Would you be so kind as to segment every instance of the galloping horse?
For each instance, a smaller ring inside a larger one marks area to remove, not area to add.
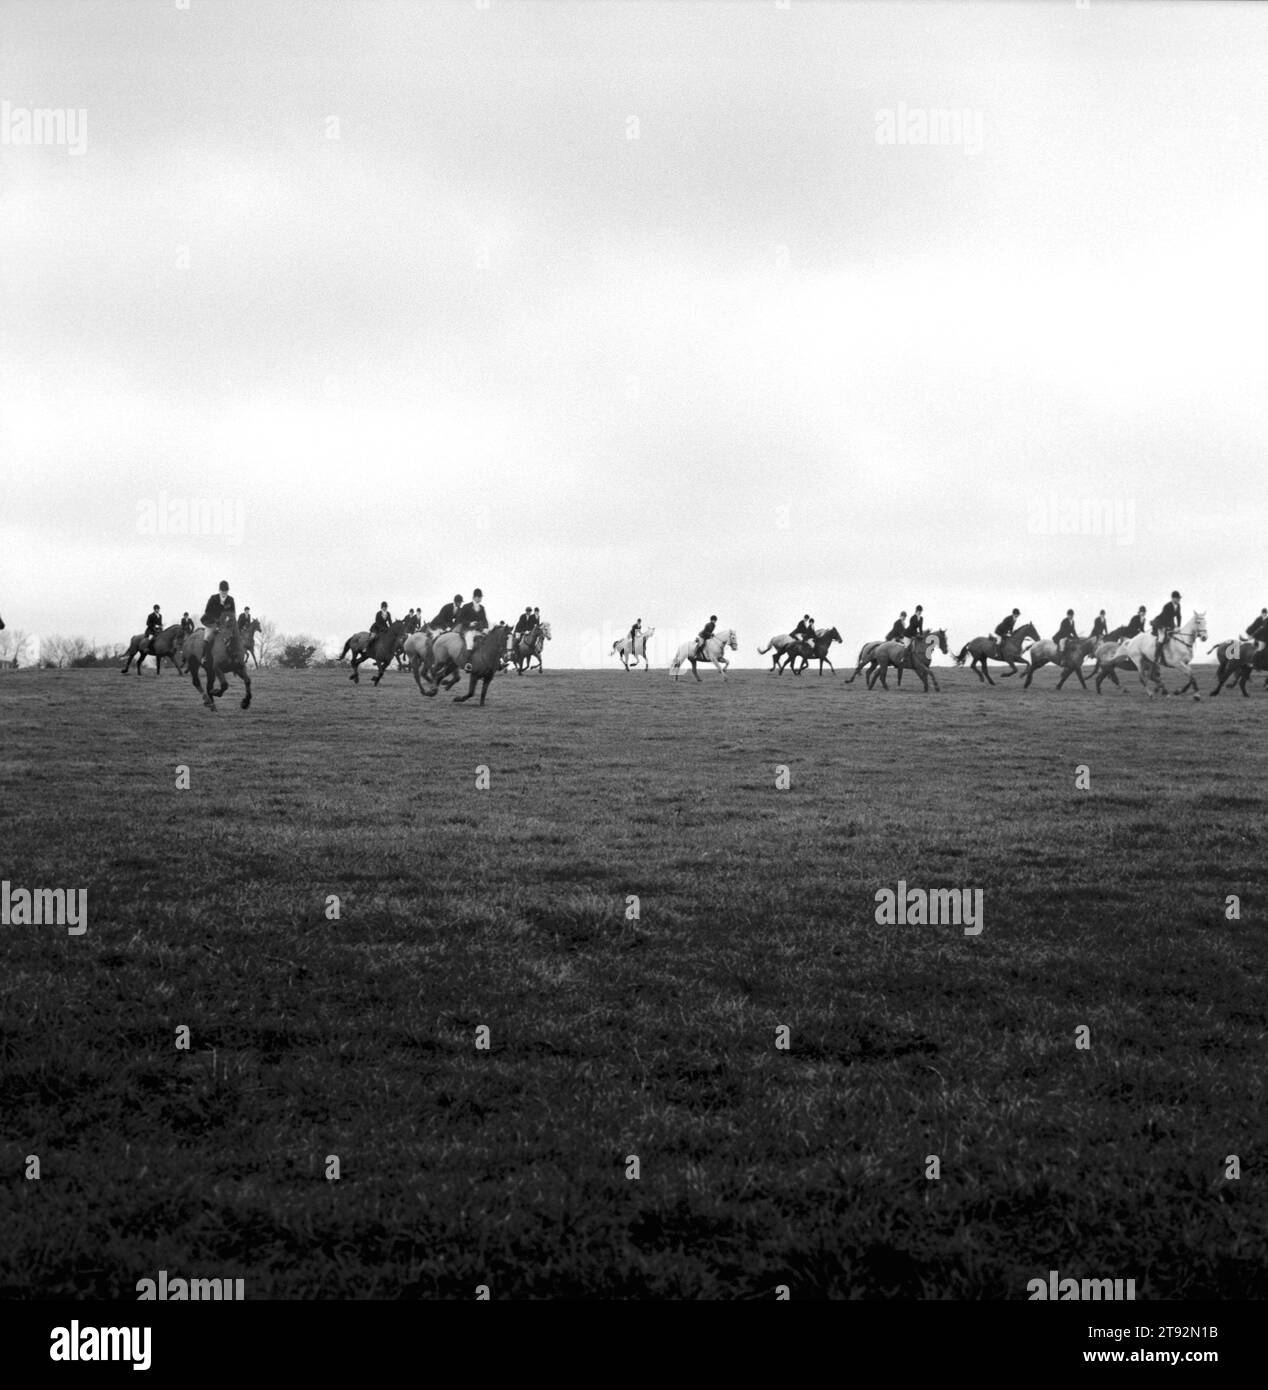
[[[619,655],[627,672],[630,670],[630,657],[636,667],[639,658],[644,660],[645,670],[651,671],[647,656],[647,642],[656,630],[653,626],[642,630],[637,637],[631,640],[628,634],[623,638],[613,643],[612,652]]]
[[[163,630],[154,637],[153,652],[156,662],[156,676],[161,673],[161,662],[165,656],[175,665],[180,673],[184,675],[184,663],[183,648],[185,644],[185,634],[180,624],[175,624]],[[137,660],[136,673],[140,675],[143,662],[150,653],[147,634],[143,633],[132,637],[121,674],[127,674],[134,656]]]
[[[716,633],[704,643],[704,655],[698,658],[694,655],[698,639],[693,639],[681,645],[677,651],[669,669],[673,672],[673,680],[678,681],[682,662],[689,661],[693,675],[699,683],[700,679],[697,669],[697,660],[707,660],[711,662],[725,681],[725,671],[729,664],[724,655],[725,648],[730,647],[733,651],[738,649],[737,637],[733,628]]]
[[[929,662],[930,656],[935,645],[939,647],[945,656],[948,652],[945,630],[940,629],[926,633],[910,642],[888,641],[879,644],[874,654],[877,669],[867,676],[868,687],[873,689],[878,678],[884,688],[888,690],[886,674],[891,664],[898,669],[900,677],[903,669],[914,669],[921,679],[926,694],[931,680],[938,694],[941,690]]]
[[[464,669],[470,672],[470,682],[467,694],[454,697],[454,702],[460,703],[465,702],[473,696],[477,682],[481,683],[480,706],[484,705],[489,685],[494,675],[505,666],[507,639],[511,633],[509,626],[500,623],[476,641],[470,658]]]
[[[186,636],[184,653],[193,685],[203,696],[204,706],[214,711],[214,699],[224,695],[228,687],[226,672],[231,672],[242,680],[246,689],[240,708],[247,709],[251,702],[251,683],[244,660],[244,648],[234,620],[231,616],[224,619],[214,634],[210,651],[205,650],[205,633],[201,627]],[[199,668],[206,666],[206,688],[205,693],[199,680]],[[219,689],[212,690],[217,678],[219,682]]]
[[[1231,682],[1239,688],[1244,697],[1248,697],[1247,685],[1253,672],[1268,670],[1268,648],[1257,650],[1255,642],[1244,642],[1228,641],[1209,649],[1218,654],[1217,685],[1211,693],[1212,698],[1218,695],[1226,682]]]
[[[518,674],[523,674],[523,669],[526,663],[531,674],[532,660],[536,657],[539,674],[542,670],[541,655],[545,639],[550,641],[551,631],[549,623],[541,623],[525,633],[517,640],[513,640],[510,651],[510,660],[514,662]]]
[[[377,686],[402,644],[405,625],[404,620],[396,620],[385,630],[372,635],[371,641],[361,650],[353,654],[350,680],[359,684],[358,667],[364,662],[370,660],[379,667],[377,673],[371,680]]]
[[[1027,623],[1008,637],[1001,639],[994,635],[979,636],[969,641],[953,659],[957,665],[963,666],[966,654],[971,655],[970,667],[978,675],[979,681],[995,685],[989,674],[987,663],[992,660],[1008,664],[1010,669],[1002,674],[1002,678],[1018,674],[1017,663],[1023,660],[1025,653],[1022,645],[1025,640],[1035,641],[1039,639],[1039,633],[1032,624]]]
[[[1036,671],[1045,664],[1058,664],[1064,668],[1056,688],[1060,690],[1071,674],[1077,675],[1083,689],[1088,688],[1081,669],[1083,661],[1096,649],[1099,639],[1089,637],[1072,642],[1059,643],[1050,639],[1044,639],[1032,645],[1026,655],[1029,666],[1022,688],[1029,688]]]
[[[1118,656],[1129,658],[1137,665],[1141,682],[1152,698],[1159,693],[1181,695],[1192,689],[1197,692],[1197,682],[1191,670],[1191,663],[1197,641],[1207,639],[1205,613],[1195,612],[1186,623],[1166,640],[1162,654],[1168,669],[1174,669],[1185,677],[1184,683],[1176,692],[1167,692],[1162,679],[1162,670],[1156,658],[1157,640],[1151,633],[1141,633],[1126,641],[1119,649]],[[1193,698],[1199,699],[1200,695],[1195,693]]]
[[[419,684],[420,693],[433,697],[441,685],[448,689],[452,688],[461,677],[462,672],[472,664],[475,647],[486,640],[486,633],[472,632],[473,646],[468,648],[464,635],[455,629],[436,635],[430,649],[430,662],[422,665],[422,676],[434,687],[429,691]],[[499,659],[504,666],[507,659],[505,648],[511,631],[507,625],[501,624],[494,631],[500,630],[503,635]]]

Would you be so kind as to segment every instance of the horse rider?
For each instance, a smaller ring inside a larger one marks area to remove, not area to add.
[[[923,607],[918,604],[915,608],[904,635],[909,641],[909,646],[924,635]]]
[[[411,635],[416,629],[417,619],[415,609],[411,607],[404,622],[404,632]]]
[[[1073,609],[1069,609],[1052,640],[1060,646],[1063,654],[1068,654],[1074,643],[1080,639],[1076,629]]]
[[[642,630],[642,621],[640,616],[631,627],[629,631],[629,635],[631,654],[635,653],[637,646],[637,640]]]
[[[1129,638],[1143,633],[1146,625],[1146,607],[1142,604],[1126,627],[1125,636]]]
[[[713,636],[717,621],[717,615],[711,615],[710,619],[701,630],[698,636],[692,660],[705,660],[705,648],[707,643]]]
[[[996,638],[996,651],[1000,650],[1012,636],[1017,619],[1020,615],[1020,610],[1015,607],[1008,616],[1004,617],[994,629],[994,634]]]
[[[1164,647],[1175,631],[1181,625],[1180,592],[1172,591],[1170,600],[1151,622],[1151,631],[1157,641],[1154,657],[1155,662],[1160,665],[1167,665],[1164,655]]]
[[[237,620],[237,624],[239,631],[245,638],[251,626],[252,622],[251,614],[249,606],[246,606]]]
[[[527,606],[519,616],[513,630],[513,637],[517,643],[520,638],[525,636],[532,630],[533,620],[531,607]]]
[[[895,621],[884,640],[889,641],[901,641],[906,637],[907,615],[905,609]]]
[[[1246,629],[1247,638],[1254,641],[1256,653],[1264,649],[1268,642],[1268,607],[1264,607],[1260,614]]]
[[[376,636],[390,628],[393,620],[386,601],[383,601],[371,624],[371,633]]]
[[[484,632],[488,630],[488,622],[482,600],[482,590],[476,587],[471,601],[462,606],[456,617],[456,621],[467,647],[474,645],[467,640],[468,631]]]
[[[163,623],[159,604],[155,604],[146,619],[145,632],[145,644],[152,655],[154,650],[154,640],[163,631]]]
[[[213,677],[212,652],[215,635],[222,620],[227,619],[232,624],[236,617],[236,603],[230,594],[228,581],[221,580],[218,591],[208,599],[201,620],[204,627],[204,648],[203,663],[208,681]]]
[[[435,631],[447,631],[452,629],[456,624],[459,613],[463,606],[463,597],[459,594],[455,594],[452,602],[443,606],[427,626]]]
[[[1106,618],[1106,611],[1102,609],[1094,621],[1090,634],[1091,637],[1099,641],[1105,639],[1108,633],[1108,624]]]
[[[195,624],[187,611],[183,613],[181,621],[181,629],[184,636],[194,631]]]
[[[813,639],[814,631],[811,617],[807,612],[799,623],[791,629],[790,636],[796,640],[809,641]]]

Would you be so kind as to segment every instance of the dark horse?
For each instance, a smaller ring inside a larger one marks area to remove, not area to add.
[[[213,637],[210,650],[205,650],[205,632],[200,627],[186,637],[184,652],[193,685],[203,696],[204,705],[211,710],[215,710],[214,699],[224,695],[228,687],[226,672],[236,674],[243,682],[246,689],[240,708],[247,709],[251,702],[251,684],[245,661],[245,653],[242,640],[233,617],[227,615],[221,622]],[[199,679],[199,667],[205,667],[206,681],[205,693]],[[212,690],[218,678],[220,688]]]
[[[161,674],[161,661],[166,656],[183,675],[184,668],[183,648],[185,640],[184,630],[179,623],[165,629],[155,635],[151,653],[147,633],[137,634],[132,637],[121,674],[127,674],[134,656],[136,660],[136,671],[139,676],[144,660],[152,653],[156,661],[156,675]]]
[[[253,618],[247,627],[242,629],[245,655],[251,658],[255,663],[257,671],[259,667],[259,659],[255,649],[255,634],[261,630],[262,624],[259,619]]]
[[[834,628],[817,630],[813,641],[801,641],[787,648],[784,653],[777,655],[775,662],[775,669],[780,670],[780,656],[786,659],[786,665],[794,670],[794,674],[799,675],[808,667],[811,661],[818,660],[821,677],[825,662],[835,675],[835,668],[828,655],[832,643],[842,641],[839,631]],[[801,667],[795,667],[795,659],[801,657]]]
[[[995,660],[1009,665],[1009,670],[1002,673],[1002,677],[1018,674],[1017,663],[1023,659],[1022,642],[1027,639],[1038,641],[1039,634],[1032,624],[1027,623],[1008,637],[1001,639],[995,635],[979,636],[969,641],[953,659],[957,665],[963,666],[966,654],[971,656],[970,667],[978,675],[979,681],[994,685],[987,666],[988,660]]]
[[[1219,644],[1209,650],[1218,653],[1217,685],[1211,693],[1212,698],[1218,695],[1226,683],[1238,687],[1244,697],[1248,697],[1247,685],[1254,671],[1268,671],[1268,648],[1257,650],[1253,642],[1240,643],[1231,641]]]
[[[354,654],[350,679],[359,684],[358,666],[369,659],[379,668],[371,682],[377,686],[386,670],[403,645],[406,625],[404,620],[396,620],[385,630],[373,635],[364,648]]]
[[[463,668],[471,674],[467,695],[453,697],[454,701],[460,703],[468,701],[474,694],[477,683],[481,683],[480,706],[484,705],[489,685],[493,677],[505,664],[507,639],[510,629],[508,625],[497,625],[476,642],[470,659]]]
[[[517,674],[523,674],[525,666],[531,674],[533,660],[536,659],[538,672],[542,673],[542,663],[541,659],[544,641],[549,639],[551,635],[549,624],[539,623],[512,642],[509,655],[516,668]]]

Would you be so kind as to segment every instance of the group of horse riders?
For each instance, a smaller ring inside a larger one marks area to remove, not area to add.
[[[165,627],[160,604],[155,604],[145,620],[143,646],[139,649],[145,654],[154,655],[154,643]],[[209,633],[213,631],[219,620],[220,609],[218,603],[221,596],[220,591],[209,600],[203,622]],[[196,625],[189,612],[185,610],[179,625],[183,639],[195,630]],[[247,606],[237,618],[237,627],[244,637],[252,622],[250,610]],[[228,595],[228,582],[221,584],[221,589],[228,600],[228,611],[233,612],[234,601]],[[213,604],[217,604],[213,623],[207,623],[207,616],[211,613]]]
[[[237,629],[245,642],[253,621],[249,606],[245,607],[240,615],[236,613],[236,604],[229,592],[228,581],[221,581],[217,591],[208,599],[201,621],[204,627],[206,638],[209,644],[224,617],[235,617]],[[165,627],[160,604],[155,604],[145,620],[143,646],[139,649],[145,654],[154,655],[154,643]],[[195,630],[196,624],[189,612],[185,611],[179,624],[182,640]]]
[[[1165,654],[1166,643],[1182,625],[1181,594],[1173,590],[1169,600],[1151,621],[1146,618],[1147,609],[1142,604],[1128,623],[1113,635],[1118,638],[1129,639],[1143,632],[1147,625],[1155,641],[1154,659],[1160,667],[1168,665]],[[1074,610],[1070,608],[1052,638],[1066,656],[1083,637],[1077,631]],[[1255,642],[1257,653],[1268,644],[1268,607],[1246,629],[1246,639]],[[1020,614],[1020,609],[1014,608],[994,629],[998,651],[1011,636]],[[1112,640],[1105,610],[1101,609],[1093,622],[1089,637],[1098,641]]]
[[[458,632],[467,646],[471,645],[467,634],[488,632],[491,627],[484,607],[482,589],[475,588],[470,602],[464,602],[462,594],[455,594],[451,602],[446,603],[430,621],[423,621],[421,608],[411,608],[404,622],[404,631],[407,636],[425,628],[437,634],[453,631]],[[517,641],[542,626],[539,607],[527,605],[512,629],[513,637]],[[373,619],[369,629],[373,638],[390,630],[394,620],[385,600]]]

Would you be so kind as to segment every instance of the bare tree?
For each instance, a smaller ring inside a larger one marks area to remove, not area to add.
[[[275,622],[268,619],[261,619],[260,631],[255,634],[255,651],[261,665],[271,665],[279,655],[281,635]]]
[[[6,629],[4,633],[0,635],[0,642],[8,637],[7,650],[7,659],[15,666],[19,666],[31,658],[33,650],[33,636],[23,629]]]
[[[65,665],[72,666],[86,657],[93,655],[94,649],[92,643],[82,635],[64,639],[63,650]]]
[[[66,658],[66,640],[58,635],[54,634],[42,638],[40,643],[39,664],[46,668],[62,668]]]

